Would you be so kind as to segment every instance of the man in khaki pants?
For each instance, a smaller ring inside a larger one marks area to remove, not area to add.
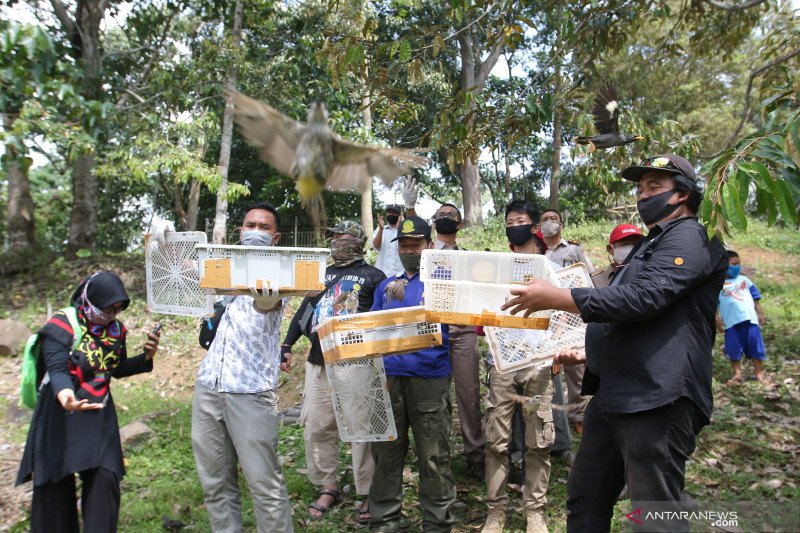
[[[381,271],[365,262],[363,256],[366,235],[360,224],[352,221],[344,221],[335,227],[327,228],[331,238],[331,253],[334,263],[326,271],[326,289],[320,296],[303,300],[289,327],[281,351],[290,362],[292,347],[302,333],[310,335],[311,349],[305,367],[304,401],[301,416],[304,426],[306,464],[309,481],[320,488],[318,498],[308,505],[308,514],[314,518],[320,518],[333,506],[342,500],[337,485],[337,469],[339,465],[339,435],[334,413],[330,389],[318,336],[311,330],[329,317],[366,311],[371,308],[375,289],[386,276]],[[352,457],[356,494],[365,500],[358,510],[357,521],[361,524],[369,523],[370,515],[366,501],[373,476],[374,466],[369,443],[352,443]],[[314,311],[304,312],[309,307]]]

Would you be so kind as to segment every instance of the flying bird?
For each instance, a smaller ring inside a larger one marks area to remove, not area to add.
[[[613,84],[609,83],[596,94],[592,111],[594,118],[594,123],[597,134],[590,137],[580,136],[574,140],[579,144],[588,144],[590,153],[596,149],[604,149],[628,144],[636,141],[643,140],[643,137],[623,135],[619,133],[619,120],[620,108],[616,88]]]
[[[362,193],[371,182],[372,177],[377,176],[389,187],[398,177],[411,174],[414,169],[428,164],[430,160],[409,150],[377,147],[348,141],[331,131],[328,124],[328,113],[324,103],[313,103],[309,108],[306,125],[295,121],[267,104],[255,100],[228,88],[225,96],[234,106],[234,118],[244,136],[250,144],[259,149],[259,156],[280,172],[296,180],[296,188],[304,205],[308,208],[315,226],[319,228],[324,217],[324,209],[321,192],[325,187],[337,191],[355,191]]]

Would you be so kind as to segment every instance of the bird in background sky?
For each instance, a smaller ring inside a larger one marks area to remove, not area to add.
[[[592,113],[597,134],[591,137],[579,136],[575,140],[578,144],[589,145],[590,152],[596,149],[605,149],[628,144],[644,139],[643,137],[623,135],[619,133],[619,123],[620,107],[616,88],[613,83],[609,83],[595,95]]]
[[[309,107],[306,124],[295,121],[267,104],[252,99],[232,89],[227,89],[225,94],[227,99],[234,104],[234,117],[243,135],[251,145],[259,149],[259,156],[283,174],[294,179],[303,204],[308,210],[315,227],[319,230],[324,220],[324,206],[320,192],[326,187],[336,191],[355,191],[362,194],[375,175],[389,187],[398,177],[412,174],[413,170],[431,163],[429,159],[406,149],[386,148],[355,143],[342,138],[329,129],[327,107],[319,101]]]

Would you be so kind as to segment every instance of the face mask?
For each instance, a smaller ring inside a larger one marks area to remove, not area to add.
[[[458,230],[458,222],[454,220],[449,218],[444,217],[438,219],[434,221],[435,228],[437,232],[444,235],[448,235],[455,234]]]
[[[727,274],[727,278],[728,278],[732,279],[737,277],[740,273],[741,269],[741,265],[732,265],[728,267]]]
[[[357,261],[363,257],[363,246],[360,240],[347,238],[332,239],[330,247],[332,259],[337,267],[343,267],[351,264]]]
[[[556,235],[560,230],[561,224],[555,221],[549,220],[542,224],[541,229],[543,236],[548,237],[552,237]]]
[[[249,246],[272,246],[274,237],[271,233],[258,230],[243,230],[241,236],[242,245]]]
[[[623,264],[634,247],[633,245],[627,245],[616,248],[614,248],[613,253],[613,258],[615,263],[619,265]]]
[[[681,204],[670,205],[668,202],[671,197],[676,191],[676,188],[650,197],[643,200],[637,201],[637,209],[641,218],[646,225],[652,225],[662,220],[671,214],[679,208]]]
[[[420,268],[421,255],[414,253],[400,253],[399,255],[401,264],[402,264],[406,272],[414,273],[419,272]]]
[[[399,215],[387,215],[386,218],[387,223],[391,225],[395,225],[398,221],[399,219]]]
[[[530,230],[533,228],[534,224],[527,224],[523,225],[511,226],[506,227],[506,235],[510,243],[515,246],[521,246],[530,241],[534,237]]]
[[[113,321],[116,315],[115,313],[108,313],[96,307],[88,300],[87,294],[88,282],[84,287],[82,298],[83,303],[82,308],[87,319],[91,324],[107,325],[112,321]]]

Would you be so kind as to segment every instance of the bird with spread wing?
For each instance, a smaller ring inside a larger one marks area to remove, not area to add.
[[[386,148],[355,143],[344,139],[329,129],[327,109],[323,103],[313,103],[309,108],[306,125],[295,121],[267,104],[255,100],[228,88],[225,96],[234,106],[234,118],[244,136],[250,144],[259,149],[259,156],[280,172],[296,180],[296,188],[316,227],[320,228],[324,217],[324,206],[322,202],[321,192],[325,187],[337,191],[353,190],[362,193],[375,175],[388,186],[398,177],[411,174],[414,169],[428,164],[430,160],[409,150]]]
[[[620,107],[616,87],[610,82],[595,95],[592,113],[597,134],[591,137],[581,136],[574,140],[579,144],[588,144],[590,153],[596,149],[604,149],[628,144],[636,141],[643,140],[643,137],[623,135],[619,133],[619,123]]]

